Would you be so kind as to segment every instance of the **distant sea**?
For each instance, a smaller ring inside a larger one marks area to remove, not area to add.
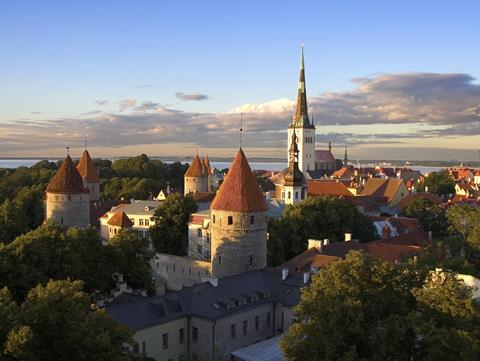
[[[16,168],[24,166],[25,167],[30,167],[35,164],[40,160],[37,159],[0,159],[0,168]],[[250,166],[255,170],[279,171],[285,168],[288,164],[281,162],[250,162]],[[414,165],[408,167],[415,170],[419,170],[422,174],[426,174],[443,169],[445,167],[435,167]],[[214,168],[221,169],[228,168],[232,162],[214,162],[214,161],[210,163]],[[373,164],[360,164],[361,167],[369,166],[373,166]],[[52,161],[57,161],[57,159],[49,159]],[[389,167],[388,165],[385,167]]]

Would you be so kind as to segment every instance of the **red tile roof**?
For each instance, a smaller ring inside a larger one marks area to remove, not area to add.
[[[411,193],[409,194],[398,203],[397,206],[400,210],[401,211],[409,204],[413,201],[417,199],[426,199],[430,201],[435,204],[441,204],[443,200],[440,198],[428,192],[418,192],[416,193]]]
[[[211,175],[212,173],[212,172],[208,155],[203,159],[204,169],[205,167],[205,172],[207,175]]]
[[[81,159],[77,166],[77,169],[82,177],[86,178],[87,182],[92,183],[99,183],[100,179],[98,175],[97,170],[91,158],[87,149],[84,150],[84,151]]]
[[[327,195],[348,197],[352,197],[354,196],[342,182],[330,181],[316,181],[310,180],[306,183],[308,183],[308,196],[316,196]]]
[[[80,194],[89,193],[88,189],[84,188],[82,178],[69,155],[67,155],[62,164],[54,176],[49,183],[47,187],[46,192],[52,193],[65,194]]]
[[[124,228],[133,226],[133,223],[123,211],[121,211],[114,213],[114,215],[108,220],[107,224],[111,225],[112,226],[116,226]]]
[[[279,268],[287,268],[291,271],[296,272],[310,272],[314,268],[319,269],[332,262],[342,260],[342,258],[340,257],[326,255],[321,253],[321,251],[314,247],[313,247],[301,253],[282,264]]]
[[[209,218],[210,216],[211,215],[206,215],[192,214],[189,219],[189,224],[197,224],[202,225],[204,220]]]
[[[240,148],[217,194],[210,207],[215,210],[222,210],[238,212],[254,212],[267,210],[265,199],[258,185],[257,180],[250,167],[242,149]]]
[[[378,178],[370,178],[366,183],[363,189],[360,194],[361,195],[386,196],[390,202],[393,198],[400,186],[404,183],[402,179],[394,179],[390,178],[386,179]]]
[[[198,155],[196,155],[190,166],[185,174],[186,177],[204,177],[206,176],[205,171],[205,166],[204,164]]]

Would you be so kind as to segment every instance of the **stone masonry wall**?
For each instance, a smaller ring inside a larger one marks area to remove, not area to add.
[[[267,228],[266,212],[233,212],[212,210],[211,233],[211,255],[212,277],[220,278],[252,270],[262,269],[266,266]],[[232,217],[232,224],[229,224],[229,217]],[[253,225],[251,222],[253,216]]]
[[[208,192],[209,187],[208,186],[208,178],[206,177],[184,177],[184,193],[185,195],[191,192],[193,193],[198,192]]]
[[[83,228],[88,226],[90,222],[90,203],[89,194],[74,194],[70,195],[62,194],[47,193],[45,203],[45,220],[52,219],[67,227],[77,226]]]

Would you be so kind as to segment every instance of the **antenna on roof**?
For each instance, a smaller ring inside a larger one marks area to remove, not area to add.
[[[243,112],[241,112],[240,121],[240,148],[242,148],[243,144]]]
[[[85,149],[87,149],[88,143],[88,135],[86,135],[85,138],[84,145]]]

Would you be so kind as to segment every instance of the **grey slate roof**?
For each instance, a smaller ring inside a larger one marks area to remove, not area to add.
[[[257,270],[219,279],[217,288],[208,282],[203,283],[178,291],[168,293],[160,296],[156,296],[119,304],[107,305],[107,312],[117,321],[135,330],[139,330],[170,321],[183,316],[191,315],[214,320],[244,310],[254,308],[266,303],[278,302],[288,307],[298,304],[300,297],[300,288],[304,286],[303,278],[289,276],[284,282],[281,277],[281,273],[277,270]]]
[[[232,355],[239,359],[243,361],[282,361],[285,359],[284,355],[279,346],[279,342],[281,335],[253,344],[231,352],[231,356]]]

